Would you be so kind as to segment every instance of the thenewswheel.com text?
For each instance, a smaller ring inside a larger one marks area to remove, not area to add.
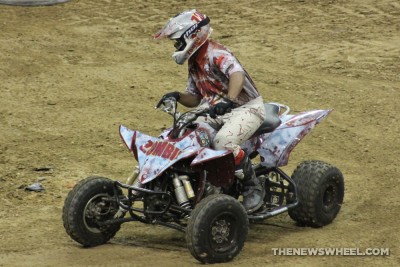
[[[363,250],[359,248],[272,248],[273,254],[275,256],[390,256],[390,248],[367,248]]]

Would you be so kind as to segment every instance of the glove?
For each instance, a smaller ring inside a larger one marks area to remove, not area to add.
[[[211,108],[209,112],[210,117],[212,118],[216,118],[218,114],[219,115],[223,115],[228,112],[230,112],[234,104],[235,103],[226,98],[223,99],[223,100],[212,107]]]
[[[155,108],[159,108],[163,103],[165,99],[169,98],[173,98],[177,101],[179,101],[180,97],[180,93],[176,91],[174,92],[170,92],[164,95],[163,96],[158,103]]]
[[[170,92],[166,94],[162,97],[162,99],[171,98],[175,98],[176,101],[179,101],[180,99],[180,93],[177,91],[173,92]]]

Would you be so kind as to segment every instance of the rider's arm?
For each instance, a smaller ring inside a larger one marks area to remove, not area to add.
[[[244,72],[240,71],[239,71],[231,74],[229,78],[229,84],[227,97],[231,100],[235,100],[237,98],[241,91],[243,87],[245,79],[245,75]]]
[[[185,90],[186,91],[178,93],[180,94],[179,103],[180,103],[185,106],[191,108],[196,107],[200,104],[201,100],[201,96],[199,91],[198,90],[193,78],[191,74],[189,72],[187,85]]]
[[[198,106],[200,104],[201,98],[198,96],[192,94],[188,92],[179,92],[180,96],[179,103],[185,106],[190,108]]]

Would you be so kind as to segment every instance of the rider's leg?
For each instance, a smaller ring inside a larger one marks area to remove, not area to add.
[[[236,108],[222,116],[219,116],[216,121],[219,121],[222,126],[216,135],[213,140],[213,145],[215,149],[220,150],[227,149],[233,151],[234,157],[240,156],[239,154],[241,150],[240,145],[251,137],[264,121],[265,117],[265,110],[262,98],[259,97],[250,101],[246,104]]]
[[[245,155],[242,160],[236,168],[239,170],[243,170],[243,178],[238,181],[242,182],[244,188],[243,193],[243,205],[248,213],[253,213],[251,212],[258,210],[262,206],[265,193],[264,187],[261,180],[257,178],[251,162],[247,155]]]
[[[218,132],[213,141],[214,148],[218,150],[222,150],[224,149],[233,151],[235,159],[236,170],[243,170],[244,177],[240,181],[244,184],[243,200],[243,204],[249,213],[260,208],[265,193],[262,184],[256,176],[252,167],[250,160],[239,145],[249,139],[262,123],[264,121],[265,113],[263,102],[261,97],[251,101],[245,105],[242,106],[235,109],[221,117],[224,123],[220,130]]]

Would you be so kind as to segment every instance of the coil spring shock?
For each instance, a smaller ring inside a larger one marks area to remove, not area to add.
[[[180,206],[184,208],[191,208],[191,203],[190,205],[189,199],[193,199],[195,195],[188,176],[186,175],[178,176],[176,173],[173,179],[174,190],[177,201]]]

